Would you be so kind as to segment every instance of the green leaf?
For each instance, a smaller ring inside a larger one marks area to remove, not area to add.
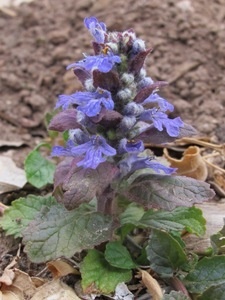
[[[171,235],[166,232],[157,230],[153,230],[150,236],[149,242],[146,250],[147,256],[150,262],[150,267],[156,272],[164,277],[169,277],[173,276],[173,272],[177,270],[180,267],[188,262],[187,257],[184,251],[181,246],[176,239],[174,239]]]
[[[25,249],[31,261],[38,263],[57,258],[61,256],[67,257],[71,257],[75,252],[79,252],[85,249],[90,249],[97,245],[110,239],[114,228],[113,221],[110,216],[106,216],[100,213],[96,212],[92,206],[83,204],[78,208],[71,211],[66,210],[62,205],[57,203],[53,206],[44,208],[36,218],[36,220],[30,223],[26,230],[23,233],[23,241],[26,245]]]
[[[89,250],[87,255],[84,259],[80,269],[81,274],[82,278],[82,288],[84,289],[84,293],[91,293],[108,294],[114,291],[117,285],[122,282],[127,282],[131,280],[132,274],[130,270],[125,270],[120,268],[116,268],[112,266],[105,260],[104,255],[100,252],[96,250]]]
[[[217,233],[211,236],[210,238],[214,254],[225,254],[225,226],[223,226],[223,228]]]
[[[224,300],[225,298],[225,285],[223,282],[222,284],[215,286],[213,286],[208,289],[202,294],[198,300],[210,300],[214,299],[219,300]]]
[[[203,235],[205,231],[205,225],[206,221],[203,217],[201,210],[195,207],[188,208],[186,207],[179,207],[170,212],[164,211],[158,211],[150,210],[145,213],[140,220],[135,224],[143,226],[157,229],[170,230],[176,230],[180,231],[186,229],[189,233],[193,233],[199,235]]]
[[[105,258],[108,262],[111,265],[115,267],[125,269],[129,269],[136,268],[136,264],[133,261],[130,254],[126,248],[127,247],[123,246],[120,242],[114,241],[116,242],[109,242],[106,246],[105,254]]]
[[[30,152],[26,158],[25,163],[25,170],[27,179],[30,184],[37,188],[41,188],[50,183],[51,185],[53,182],[53,177],[55,170],[55,164],[53,163],[49,160],[43,157],[39,151],[39,148],[43,146],[48,147],[50,146],[47,144],[42,144],[38,146],[34,149],[34,150]]]
[[[190,300],[190,298],[181,292],[175,291],[171,291],[170,294],[165,294],[162,299],[163,300]]]
[[[130,204],[128,204],[126,209],[120,216],[120,221],[121,225],[128,224],[138,225],[137,224],[137,222],[141,219],[144,214],[145,211],[144,211],[143,207],[136,205],[138,204],[132,203]]]
[[[13,235],[17,238],[22,236],[22,232],[27,227],[30,222],[34,220],[37,214],[41,211],[42,207],[54,205],[56,202],[54,198],[50,196],[46,196],[44,197],[32,195],[29,195],[25,198],[20,198],[12,202],[12,204],[9,208],[4,211],[4,215],[0,220],[0,226],[5,230],[8,235]]]
[[[221,284],[225,284],[225,256],[215,256],[213,257],[205,257],[199,261],[196,265],[194,270],[187,275],[184,279],[184,283],[190,292],[200,294],[212,286],[215,286]]]
[[[212,198],[215,194],[207,183],[183,176],[176,176],[162,175],[151,174],[147,175],[141,175],[132,182],[130,186],[126,186],[122,181],[121,186],[123,188],[122,192],[125,197],[131,201],[134,201],[148,208],[161,208],[167,210],[172,210],[178,206],[184,206],[191,207],[195,203],[202,203],[202,202]]]

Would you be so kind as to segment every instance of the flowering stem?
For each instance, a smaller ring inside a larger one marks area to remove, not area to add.
[[[97,204],[97,212],[103,213],[105,215],[111,215],[111,216],[115,215],[116,211],[116,201],[115,196],[113,192],[113,191],[108,190],[111,188],[107,188],[107,189],[103,194],[98,197]]]

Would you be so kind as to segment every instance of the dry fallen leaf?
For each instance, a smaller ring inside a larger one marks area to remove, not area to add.
[[[9,269],[5,269],[1,277],[0,278],[0,283],[1,283],[8,286],[12,285],[13,281],[15,277],[15,274],[13,270]]]
[[[200,153],[200,148],[196,146],[190,146],[184,151],[182,159],[178,159],[171,157],[167,149],[165,147],[164,151],[164,155],[165,157],[170,163],[172,168],[177,168],[177,174],[180,175],[186,176],[199,180],[205,181],[208,175],[208,171],[207,166],[204,159],[202,157]]]
[[[48,268],[52,273],[54,277],[55,278],[65,276],[69,274],[75,274],[80,275],[79,271],[78,271],[68,263],[64,261],[59,259],[60,260],[51,261],[47,263],[47,266]]]
[[[4,292],[0,291],[0,299],[3,300],[24,300],[23,296],[22,298],[19,296],[10,291],[6,291]]]
[[[225,174],[221,172],[217,171],[215,171],[214,174],[214,179],[215,183],[219,185],[221,189],[223,189],[225,192]]]
[[[163,297],[163,293],[161,288],[157,281],[146,271],[142,270],[140,270],[140,272],[142,279],[143,284],[147,287],[148,291],[152,297],[152,300],[161,300]]]
[[[74,290],[62,282],[58,279],[56,279],[52,281],[45,284],[39,288],[38,288],[36,293],[35,294],[30,300],[56,300],[82,300],[75,294]]]
[[[8,192],[17,190],[21,188],[25,185],[27,181],[26,178],[25,171],[17,167],[11,158],[3,156],[0,156],[0,194]]]

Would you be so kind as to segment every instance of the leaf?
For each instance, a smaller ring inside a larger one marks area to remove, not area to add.
[[[222,229],[217,233],[211,236],[210,238],[214,254],[224,254],[225,252],[225,224]]]
[[[184,279],[184,283],[190,292],[200,294],[210,287],[215,286],[221,284],[225,284],[225,256],[215,256],[213,257],[205,257],[199,261],[196,265],[194,270],[187,275]]]
[[[147,288],[148,291],[152,297],[153,300],[161,300],[163,296],[163,293],[161,288],[159,284],[148,272],[144,270],[140,270],[141,275],[142,279],[142,281]]]
[[[26,183],[27,182],[24,170],[18,168],[12,159],[8,157],[2,156],[0,156],[0,194],[17,190],[22,188]]]
[[[26,245],[25,249],[31,261],[38,263],[49,260],[55,259],[62,256],[70,258],[74,253],[79,252],[85,249],[89,249],[97,245],[110,239],[114,228],[113,219],[109,216],[104,216],[104,215],[94,211],[94,208],[89,205],[80,205],[76,210],[69,211],[58,203],[53,206],[44,208],[33,222],[32,221],[23,233],[23,241]]]
[[[167,230],[176,230],[180,231],[186,229],[189,233],[193,233],[199,235],[203,235],[205,232],[205,226],[206,222],[202,214],[201,210],[195,207],[189,207],[191,208],[183,207],[178,207],[170,212],[164,211],[160,211],[148,210],[136,224],[138,226],[140,225],[145,227],[149,227],[157,229]]]
[[[34,220],[36,216],[41,210],[43,206],[50,206],[55,204],[56,202],[54,198],[50,196],[46,196],[44,197],[32,195],[29,195],[25,198],[20,198],[12,202],[12,204],[9,208],[4,211],[4,215],[0,220],[0,226],[5,230],[8,235],[13,235],[17,238],[22,236],[23,230],[27,227],[30,222]]]
[[[48,183],[52,184],[53,182],[53,176],[55,169],[55,164],[53,163],[49,160],[43,157],[39,151],[39,147],[45,146],[49,147],[45,144],[40,144],[42,145],[37,146],[34,150],[29,153],[25,161],[25,170],[28,182],[32,185],[37,188],[41,188],[48,184]]]
[[[132,132],[130,138],[134,138],[138,140],[142,140],[145,143],[156,144],[163,144],[172,142],[178,139],[179,138],[185,137],[189,137],[197,134],[197,132],[191,125],[184,123],[184,126],[180,128],[180,132],[178,137],[173,137],[169,136],[165,128],[161,131],[160,131],[152,125],[146,124],[145,122],[139,121],[136,126],[135,130],[132,130]]]
[[[89,250],[87,255],[84,259],[80,269],[82,277],[82,285],[85,294],[97,293],[102,294],[108,294],[114,291],[117,285],[122,282],[127,282],[131,279],[132,275],[130,270],[125,270],[120,268],[116,268],[112,266],[105,260],[104,255],[100,252],[96,250]]]
[[[39,288],[37,290],[33,297],[29,300],[44,300],[42,299],[49,300],[75,300],[82,300],[75,293],[74,289],[73,289],[59,279],[56,279],[51,281],[47,282]]]
[[[133,181],[131,185],[124,189],[122,192],[125,197],[131,201],[134,201],[148,208],[161,208],[167,210],[172,210],[178,206],[185,206],[189,207],[196,203],[200,203],[207,200],[212,198],[215,194],[213,190],[211,190],[209,184],[190,178],[182,176],[176,176],[162,175],[150,174],[148,175],[142,175],[137,178]]]
[[[136,77],[137,76],[144,64],[146,58],[149,53],[152,52],[153,49],[146,49],[148,50],[141,51],[133,57],[131,59],[129,63],[128,71],[129,73],[133,73]],[[140,97],[138,98],[136,95],[134,102],[135,100],[138,104],[138,99],[139,101],[139,103],[143,101],[140,101]],[[151,92],[155,89],[159,87],[160,85],[158,84],[157,86],[155,83],[155,87],[154,89],[152,88]],[[150,90],[148,96],[143,99],[144,101],[150,94]],[[139,91],[138,96],[140,93]]]
[[[126,248],[127,247],[123,246],[120,242],[114,241],[116,242],[111,242],[107,243],[105,252],[104,254],[107,261],[111,266],[123,269],[129,269],[136,268],[136,264],[133,261],[129,252]]]
[[[225,284],[223,283],[215,286],[213,286],[208,289],[202,294],[198,300],[210,300],[214,299],[219,300],[224,300],[225,298]]]
[[[68,159],[63,161],[57,166],[56,171],[54,177],[54,184],[55,188],[54,195],[59,203],[63,203],[68,210],[73,209],[78,206],[82,203],[91,201],[96,195],[99,197],[110,184],[119,171],[117,167],[112,164],[108,162],[101,163],[96,169],[86,169],[76,166],[76,164],[79,159],[76,158],[72,160]]]
[[[187,296],[181,292],[175,291],[171,291],[170,294],[165,294],[162,299],[163,300],[190,300],[190,297]],[[205,298],[204,300],[206,300]]]
[[[72,265],[65,261],[61,259],[58,259],[53,261],[47,262],[47,266],[48,270],[52,273],[53,278],[56,278],[66,276],[69,274],[74,274],[78,275],[80,274],[78,270],[73,267]]]
[[[130,203],[127,207],[125,211],[124,212],[120,214],[120,221],[121,225],[128,224],[132,224],[136,225],[137,223],[142,217],[144,213],[144,211],[143,207],[139,206],[138,205],[134,203]]]
[[[178,242],[172,236],[165,232],[157,230],[153,230],[150,236],[149,242],[146,250],[147,256],[150,262],[150,267],[156,272],[164,277],[169,277],[173,276],[173,272],[186,263],[187,263],[187,257],[184,251]]]
[[[60,112],[52,118],[48,127],[49,130],[57,131],[62,132],[70,129],[81,128],[81,126],[77,120],[77,114],[78,112],[74,109],[67,109],[61,112]]]
[[[208,173],[208,169],[205,161],[201,155],[200,150],[200,148],[196,146],[190,146],[185,150],[181,159],[177,159],[170,156],[168,151],[165,147],[164,150],[164,155],[166,158],[170,163],[171,167],[176,168],[177,168],[177,174],[193,178],[204,181],[207,179]]]

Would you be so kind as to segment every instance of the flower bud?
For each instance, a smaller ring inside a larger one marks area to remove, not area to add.
[[[145,46],[145,42],[141,39],[137,39],[133,42],[132,53],[135,54],[136,54],[142,51],[145,51],[146,50]]]
[[[144,110],[143,106],[139,104],[136,104],[135,102],[131,102],[129,103],[125,106],[123,111],[124,115],[133,116],[139,116]]]
[[[126,132],[128,131],[135,125],[136,121],[136,117],[134,116],[125,116],[120,123],[120,128],[122,132]]]
[[[89,137],[80,129],[73,129],[69,130],[69,139],[73,141],[74,141],[74,143],[79,145],[84,143],[88,141],[89,139]]]
[[[129,85],[133,83],[134,81],[134,75],[130,73],[123,73],[122,77],[121,75],[121,80],[124,84]]]
[[[139,90],[148,86],[151,84],[155,83],[154,82],[151,78],[152,77],[146,77],[142,79],[138,82],[138,90]]]
[[[117,93],[117,97],[125,104],[129,102],[131,100],[132,92],[130,89],[126,88],[122,90],[121,90]]]

